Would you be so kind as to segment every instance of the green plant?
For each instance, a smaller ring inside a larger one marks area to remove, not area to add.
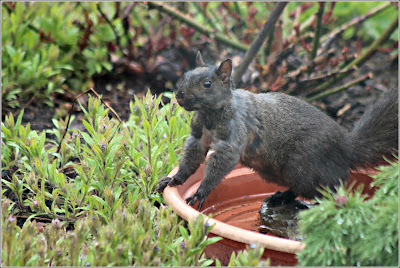
[[[236,255],[234,251],[231,256],[230,260],[228,264],[229,267],[233,267],[238,266],[242,267],[251,266],[269,266],[270,262],[269,260],[264,261],[260,261],[264,251],[264,248],[256,245],[257,244],[251,244],[246,246],[246,250],[242,251],[239,251]],[[220,264],[217,260],[217,267]]]
[[[189,123],[191,119],[191,114],[185,111],[176,105],[175,97],[173,96],[170,104],[161,105],[161,96],[154,98],[148,92],[144,101],[140,101],[135,96],[135,103],[130,104],[131,114],[130,119],[124,127],[126,150],[132,161],[129,162],[129,166],[137,173],[137,178],[136,183],[140,186],[141,190],[146,196],[150,196],[162,174],[167,174],[177,162],[184,141],[187,137],[190,130]],[[137,126],[141,126],[139,131]]]
[[[189,131],[188,121],[192,116],[177,105],[174,95],[170,104],[163,104],[160,97],[154,97],[149,93],[142,99],[137,99],[129,105],[133,113],[127,122],[122,123],[108,116],[108,109],[103,106],[99,99],[89,97],[88,108],[82,106],[84,131],[66,128],[66,121],[52,120],[56,128],[39,133],[21,124],[23,112],[15,119],[10,113],[2,124],[2,184],[2,265],[27,266],[61,265],[65,266],[100,265],[176,266],[185,265],[208,266],[214,261],[204,258],[203,251],[206,246],[221,239],[205,237],[211,228],[201,216],[187,224],[163,204],[160,194],[153,194],[156,182],[178,164],[182,144]],[[254,263],[259,251],[250,249],[248,253],[240,253],[237,258],[232,256],[232,262],[244,261],[242,254],[250,254]]]
[[[398,266],[398,183],[399,169],[398,160],[387,166],[378,167],[382,171],[376,177],[375,185],[379,188],[371,199],[366,200],[366,196],[361,195],[361,189],[356,189],[353,194],[342,185],[335,194],[330,191],[325,193],[323,199],[318,200],[320,205],[309,210],[301,212],[299,224],[300,230],[305,237],[304,242],[306,246],[304,250],[298,254],[300,264],[306,266],[338,266],[343,265],[350,266]]]
[[[106,221],[112,218],[118,208],[129,198],[136,198],[140,191],[147,198],[161,200],[159,194],[152,194],[159,178],[169,173],[178,162],[179,154],[189,130],[190,114],[174,104],[174,97],[171,104],[161,104],[161,97],[154,98],[149,94],[142,100],[137,99],[130,105],[132,112],[130,120],[122,124],[116,120],[109,118],[107,109],[97,100],[89,97],[88,110],[81,106],[85,116],[82,122],[86,131],[68,130],[62,141],[67,122],[52,120],[57,128],[40,133],[30,130],[29,124],[25,127],[21,125],[22,111],[15,124],[12,115],[7,116],[2,126],[2,136],[4,144],[2,151],[3,171],[13,170],[9,177],[3,177],[2,181],[7,187],[7,193],[24,215],[35,217],[43,215],[73,222],[92,209]],[[46,139],[46,134],[53,134],[57,140]],[[56,150],[59,143],[60,147]]]
[[[187,230],[183,226],[183,221],[169,210],[163,206],[159,209],[150,204],[146,199],[138,199],[127,207],[118,210],[115,217],[106,225],[101,224],[101,220],[94,214],[85,216],[77,221],[73,231],[66,231],[66,224],[55,219],[42,230],[38,229],[36,221],[27,221],[21,229],[16,223],[16,219],[7,207],[8,203],[3,202],[2,229],[2,254],[3,264],[9,266],[41,266],[45,265],[60,266],[82,266],[86,265],[95,266],[180,266],[185,265],[208,266],[212,261],[205,258],[202,252],[206,246],[219,240],[220,238],[207,239],[205,235],[212,227],[204,223],[202,216],[190,222]]]
[[[69,9],[67,4],[63,6],[39,5],[35,4],[35,8],[28,8],[24,3],[16,3],[13,11],[8,4],[2,3],[3,12],[2,37],[2,43],[5,47],[2,51],[2,73],[3,87],[2,96],[9,106],[14,107],[19,105],[17,98],[19,95],[28,96],[48,97],[52,92],[63,92],[61,85],[65,82],[67,74],[73,70],[73,67],[69,64],[73,51],[69,52],[63,51],[60,47],[71,45],[74,41],[78,40],[78,32],[76,28],[64,26],[70,26],[72,22],[69,16],[60,15],[60,12],[65,12],[65,8]],[[32,25],[37,25],[42,32],[37,27]],[[47,104],[51,105],[50,100]]]
[[[2,51],[2,80],[3,84],[2,97],[6,105],[14,108],[19,106],[19,99],[33,97],[44,100],[47,105],[53,106],[52,95],[57,92],[62,93],[67,89],[74,91],[80,91],[87,83],[93,74],[101,73],[104,69],[110,71],[112,66],[108,59],[107,43],[112,38],[109,33],[110,27],[106,24],[95,19],[95,24],[89,27],[89,24],[93,24],[89,17],[84,16],[84,9],[92,14],[96,4],[86,4],[82,7],[76,3],[2,3],[2,43],[4,47]],[[90,27],[99,29],[92,36],[82,34],[83,31],[89,32]],[[85,21],[86,25],[78,28],[80,20]],[[86,48],[83,43],[92,42],[90,47]]]

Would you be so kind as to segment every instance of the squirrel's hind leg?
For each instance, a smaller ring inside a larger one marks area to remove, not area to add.
[[[266,202],[272,207],[278,206],[284,204],[289,204],[293,202],[296,198],[296,194],[295,194],[290,190],[289,190],[282,192],[278,191],[264,200],[264,202]]]

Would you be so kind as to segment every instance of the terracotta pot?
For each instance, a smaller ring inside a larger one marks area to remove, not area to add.
[[[233,171],[226,176],[223,180],[211,193],[204,202],[201,212],[205,215],[212,214],[212,218],[205,217],[211,225],[215,225],[209,236],[219,236],[224,239],[205,248],[205,253],[208,257],[217,258],[221,261],[222,265],[227,265],[231,256],[232,252],[245,249],[246,244],[254,243],[265,247],[263,258],[271,260],[271,265],[292,266],[296,265],[297,261],[295,253],[301,251],[305,245],[298,241],[278,237],[270,235],[262,234],[257,231],[260,224],[258,211],[261,206],[262,200],[279,190],[283,191],[287,189],[272,183],[266,183],[252,170],[238,165]],[[184,184],[176,187],[167,187],[164,191],[163,195],[166,202],[175,212],[185,220],[194,219],[199,215],[199,211],[196,210],[197,204],[193,207],[186,204],[184,200],[196,192],[204,176],[204,163]],[[367,175],[377,171],[370,168],[370,170],[353,172],[350,177],[350,181],[356,181],[355,187],[360,184],[365,184],[364,193],[372,196],[375,190],[368,185],[373,179]],[[176,167],[168,176],[173,176],[177,171]]]

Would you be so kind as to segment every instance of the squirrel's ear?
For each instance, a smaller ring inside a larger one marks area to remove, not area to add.
[[[200,51],[198,51],[198,54],[197,52],[195,63],[196,61],[196,67],[206,66],[205,65],[205,64],[202,58]]]
[[[220,65],[217,71],[217,75],[220,76],[223,83],[227,83],[229,82],[232,70],[232,63],[231,59],[226,59],[228,60],[223,61]]]

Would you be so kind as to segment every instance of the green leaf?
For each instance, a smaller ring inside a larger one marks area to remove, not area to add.
[[[107,202],[102,199],[99,197],[95,195],[91,195],[93,196],[87,196],[85,200],[85,202],[91,201],[91,200],[99,203],[106,209],[109,211],[111,211],[109,206],[108,206]]]
[[[11,139],[13,136],[12,132],[4,126],[1,127],[3,133],[4,133],[6,139]]]
[[[180,225],[179,228],[181,235],[182,233],[183,238],[188,239],[189,235],[189,234],[185,227],[184,227]]]
[[[85,141],[88,145],[93,146],[94,141],[93,140],[87,133],[83,132],[81,132],[81,134]]]
[[[14,128],[14,132],[13,135],[16,136],[18,132],[19,128],[20,124],[21,125],[23,114],[24,114],[24,110],[22,109],[18,117]]]
[[[121,207],[123,199],[122,201],[122,199],[118,199],[118,200],[115,204],[112,210],[112,215],[114,215],[117,210]]]
[[[97,210],[95,211],[94,212],[99,215],[108,223],[109,223],[109,217],[102,211]]]
[[[11,56],[9,57],[13,57],[16,53],[16,50],[10,45],[5,45],[5,51]]]
[[[40,155],[42,153],[44,153],[44,147],[46,136],[46,135],[45,131],[43,131],[40,138],[38,149],[39,150],[39,154],[38,155]]]
[[[86,120],[82,120],[83,123],[85,127],[93,138],[94,134],[95,136],[95,132],[93,128]]]
[[[149,121],[146,119],[144,119],[142,123],[143,125],[146,137],[150,137],[151,136],[150,131],[151,133],[150,127],[151,129]]]
[[[214,260],[210,260],[212,259],[208,260],[207,260],[202,263],[201,266],[205,267],[206,266],[211,266],[209,265],[213,264]],[[221,265],[220,262],[219,264]],[[217,258],[216,260],[218,260]]]

